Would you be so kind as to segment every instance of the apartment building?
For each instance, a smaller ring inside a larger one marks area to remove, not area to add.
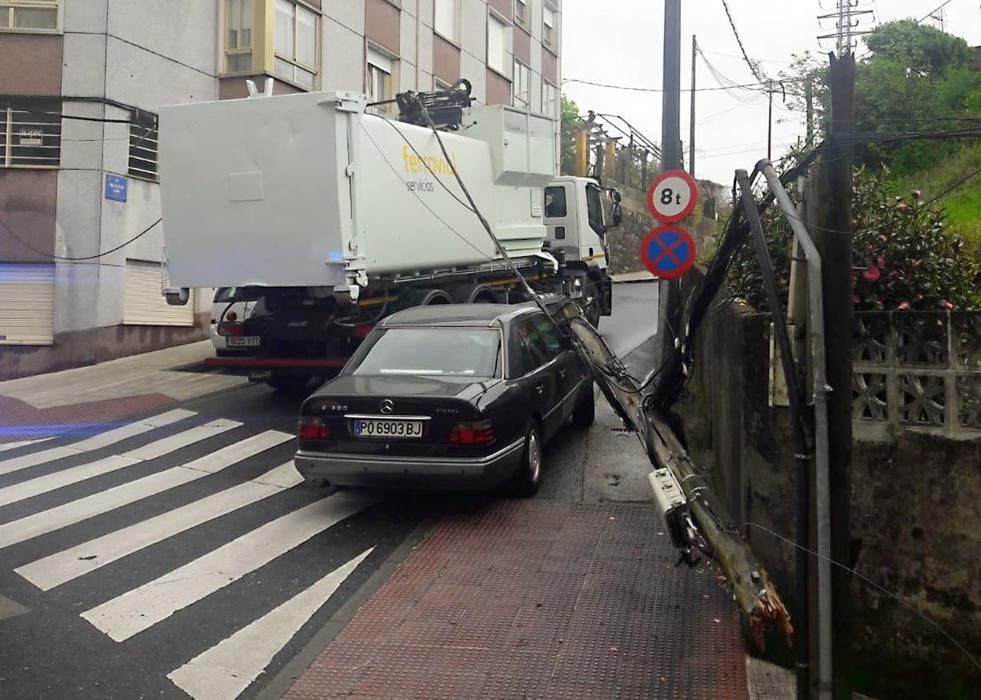
[[[559,118],[561,7],[560,0],[103,0],[0,0],[0,379],[92,363],[207,337],[212,290],[198,290],[187,307],[168,307],[160,295],[163,240],[157,172],[157,112],[162,104],[246,97],[246,79],[274,79],[274,93],[337,89],[366,92],[374,102],[389,99],[400,91],[447,87],[462,76],[472,82],[475,99],[488,104],[507,104]]]

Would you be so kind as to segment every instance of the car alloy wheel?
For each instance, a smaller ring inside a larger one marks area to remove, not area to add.
[[[529,433],[527,444],[527,462],[526,466],[528,473],[528,480],[533,484],[538,484],[541,475],[542,459],[542,452],[539,435],[537,429],[532,428]]]

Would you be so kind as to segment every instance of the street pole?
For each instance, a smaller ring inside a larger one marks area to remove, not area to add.
[[[679,169],[684,167],[680,145],[680,99],[681,63],[680,59],[681,25],[681,0],[665,0],[663,53],[662,98],[661,171]],[[681,280],[667,280],[660,283],[658,325],[661,338],[661,358],[668,358],[675,350],[675,339],[681,336]]]
[[[683,164],[680,151],[680,53],[681,23],[681,0],[665,0],[665,7],[663,61],[662,134],[661,143],[663,170],[682,168]]]
[[[690,128],[689,151],[689,174],[695,178],[695,138],[696,90],[696,71],[697,41],[696,36],[692,35],[691,77],[690,110]]]
[[[852,561],[849,508],[852,435],[852,368],[853,298],[851,193],[852,189],[852,147],[846,143],[854,128],[855,57],[847,51],[841,58],[831,55],[829,76],[831,95],[831,146],[820,162],[818,170],[818,188],[816,225],[813,237],[821,257],[825,316],[827,379],[832,390],[828,404],[829,443],[828,510],[830,521],[830,555],[833,560],[849,566]],[[831,567],[822,583],[819,563],[818,597],[830,595],[830,610],[834,628],[821,630],[833,639],[829,650],[826,641],[819,642],[819,653],[830,651],[834,698],[851,698],[848,681],[850,640],[852,636],[849,571],[842,567]],[[831,621],[818,619],[817,624],[829,628]],[[819,688],[819,695],[827,692],[829,688]]]

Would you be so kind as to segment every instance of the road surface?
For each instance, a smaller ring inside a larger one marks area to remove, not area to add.
[[[194,698],[210,700],[256,697],[393,553],[400,552],[438,516],[460,506],[461,496],[335,492],[302,485],[291,465],[298,398],[279,395],[264,386],[247,386],[200,399],[80,441],[58,438],[6,449],[0,453],[0,682],[3,698]],[[616,352],[624,354],[640,345],[656,327],[657,287],[647,283],[615,287],[615,316],[603,319],[601,328]],[[577,502],[582,496],[587,433],[569,428],[547,452],[544,482],[538,498]]]

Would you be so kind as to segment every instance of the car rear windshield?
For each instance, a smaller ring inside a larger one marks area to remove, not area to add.
[[[454,376],[481,378],[495,378],[501,375],[500,332],[491,329],[449,328],[391,328],[383,331],[376,336],[367,351],[349,372],[356,375]]]

